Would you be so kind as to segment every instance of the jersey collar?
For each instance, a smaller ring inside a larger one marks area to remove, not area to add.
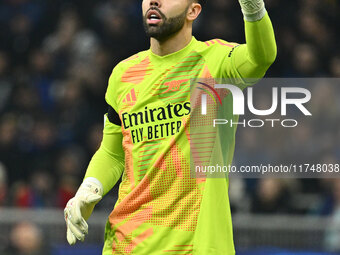
[[[195,37],[193,35],[190,43],[180,50],[170,54],[162,56],[155,54],[151,51],[151,49],[148,50],[151,62],[157,62],[162,65],[163,64],[168,64],[176,62],[185,56],[193,50],[193,46],[195,45],[197,41]]]

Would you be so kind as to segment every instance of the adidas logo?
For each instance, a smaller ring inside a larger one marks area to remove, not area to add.
[[[123,103],[125,103],[129,105],[133,105],[135,104],[137,100],[137,96],[139,92],[137,90],[137,94],[134,88],[133,89],[132,88],[128,94],[127,94],[123,100]]]

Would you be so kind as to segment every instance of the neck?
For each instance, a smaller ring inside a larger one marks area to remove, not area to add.
[[[168,38],[163,41],[158,41],[157,39],[153,38],[150,39],[151,51],[155,54],[160,56],[164,56],[178,51],[182,49],[189,44],[192,38],[192,28],[188,26],[189,27],[184,27],[177,33]]]

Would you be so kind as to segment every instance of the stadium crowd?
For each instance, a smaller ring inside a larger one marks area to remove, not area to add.
[[[148,48],[148,40],[144,34],[141,19],[140,0],[111,1],[107,0],[88,1],[80,0],[1,0],[0,8],[0,206],[27,207],[63,207],[74,194],[85,172],[89,160],[98,147],[101,140],[104,114],[107,108],[104,97],[108,79],[113,67],[120,61],[139,51]],[[277,60],[267,73],[267,77],[289,78],[294,77],[340,77],[339,24],[340,2],[335,0],[302,0],[296,1],[266,0],[266,5],[274,26],[278,49]],[[311,87],[312,97],[311,106],[313,117],[299,126],[288,131],[281,128],[267,129],[238,128],[235,156],[235,164],[254,164],[260,162],[340,163],[340,105],[339,100],[340,88],[325,84]],[[331,215],[340,209],[340,179],[236,179],[231,181],[230,197],[233,211],[257,213],[289,213]],[[194,36],[202,41],[218,38],[241,43],[245,42],[242,15],[237,1],[213,0],[208,3],[195,27]],[[103,208],[112,209],[112,200],[99,204]],[[109,197],[115,197],[118,192],[111,192]]]

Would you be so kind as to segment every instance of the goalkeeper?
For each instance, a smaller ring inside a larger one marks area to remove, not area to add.
[[[224,178],[212,178],[200,179],[190,178],[190,152],[189,135],[190,103],[190,78],[230,78],[242,81],[239,86],[243,88],[248,86],[247,78],[262,78],[276,57],[276,46],[273,28],[264,4],[263,0],[239,0],[245,23],[246,44],[231,43],[220,39],[202,42],[192,36],[192,25],[199,15],[204,5],[204,0],[143,0],[142,4],[144,28],[150,39],[150,49],[136,54],[118,64],[111,74],[105,98],[108,104],[101,146],[91,160],[82,183],[75,196],[68,203],[64,211],[67,228],[67,240],[72,245],[78,240],[83,241],[88,231],[87,220],[90,216],[95,205],[115,184],[122,175],[118,199],[107,221],[103,254],[127,254],[150,255],[171,254],[228,255],[235,254],[228,191],[229,180]],[[171,126],[171,123],[181,123],[171,132],[156,132],[157,127]],[[230,142],[229,149],[230,161],[234,150],[234,142]],[[150,137],[146,134],[151,130],[155,133]]]

